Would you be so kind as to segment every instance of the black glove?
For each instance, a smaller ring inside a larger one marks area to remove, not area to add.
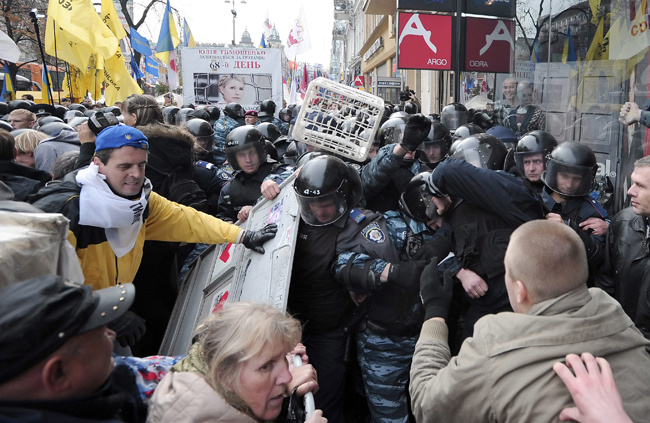
[[[420,278],[424,269],[428,264],[429,260],[413,260],[415,261],[404,262],[396,263],[398,264],[391,263],[386,282],[394,284],[408,291],[415,291],[419,288]]]
[[[247,248],[263,255],[265,251],[262,245],[267,241],[274,238],[277,232],[277,225],[274,223],[264,226],[260,231],[251,231],[249,230],[245,232],[242,240],[242,244]]]
[[[437,269],[438,261],[435,257],[425,268],[420,280],[420,293],[425,311],[425,320],[435,317],[439,317],[447,319],[452,297],[453,289],[453,278],[450,271],[446,271],[443,278],[442,283]]]
[[[427,137],[431,128],[431,122],[423,114],[419,113],[410,116],[406,124],[402,141],[399,145],[410,151],[415,151],[418,147]]]
[[[108,328],[112,330],[116,333],[116,339],[122,347],[132,346],[136,344],[146,331],[146,321],[133,312],[131,311],[127,311],[121,316],[119,318],[108,324]]]

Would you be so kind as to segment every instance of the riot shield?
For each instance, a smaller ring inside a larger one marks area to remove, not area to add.
[[[247,301],[265,303],[284,311],[286,307],[294,253],[300,217],[297,200],[293,190],[293,183],[297,174],[293,174],[280,185],[281,193],[274,199],[261,201],[253,207],[246,222],[241,225],[246,230],[257,230],[269,223],[277,223],[278,229],[276,237],[264,244],[265,254],[259,254],[247,249],[241,244],[223,244],[210,247],[199,256],[184,281],[177,300],[159,354],[169,356],[186,354],[191,344],[194,331],[197,325],[226,302]]]

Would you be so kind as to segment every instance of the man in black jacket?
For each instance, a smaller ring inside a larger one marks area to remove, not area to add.
[[[606,250],[607,256],[606,265],[610,278],[597,280],[597,285],[615,297],[646,338],[650,339],[650,248],[648,244],[649,232],[648,220],[650,216],[650,155],[637,160],[634,164],[634,170],[631,176],[632,186],[628,189],[628,194],[631,198],[631,206],[619,212],[612,220],[607,233]]]

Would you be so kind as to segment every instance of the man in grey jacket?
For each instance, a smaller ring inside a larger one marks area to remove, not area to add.
[[[588,352],[609,361],[626,410],[633,421],[644,421],[650,413],[650,356],[648,350],[650,343],[640,333],[618,303],[599,288],[586,288],[588,269],[585,249],[578,235],[568,226],[550,221],[536,220],[524,224],[513,232],[505,257],[507,291],[514,313],[508,312],[482,317],[475,326],[474,337],[466,339],[457,357],[450,358],[446,321],[453,280],[448,276],[440,280],[434,263],[425,269],[421,281],[421,294],[425,309],[425,321],[416,348],[412,364],[410,389],[412,408],[417,421],[490,421],[494,422],[557,421],[560,411],[565,407],[573,405],[570,393],[553,371],[553,364],[564,359],[567,354]]]

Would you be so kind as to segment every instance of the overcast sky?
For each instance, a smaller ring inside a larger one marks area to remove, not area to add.
[[[223,0],[170,0],[171,7],[179,11],[181,17],[187,20],[196,42],[231,44],[232,38],[232,3],[227,3]],[[301,1],[281,0],[245,0],[245,5],[239,0],[234,0],[237,14],[236,23],[236,41],[239,42],[244,29],[248,29],[255,46],[259,44],[263,29],[263,23],[268,13],[271,24],[275,24],[283,43],[285,43],[293,20],[298,17]],[[304,0],[304,6],[307,32],[310,32],[311,50],[297,57],[297,60],[312,63],[319,63],[329,67],[333,22],[333,0],[311,1]],[[156,42],[159,35],[163,5],[158,5],[139,30],[141,34]],[[136,21],[142,13],[141,0],[135,0],[134,4]],[[179,34],[182,38],[182,27],[178,27]]]

